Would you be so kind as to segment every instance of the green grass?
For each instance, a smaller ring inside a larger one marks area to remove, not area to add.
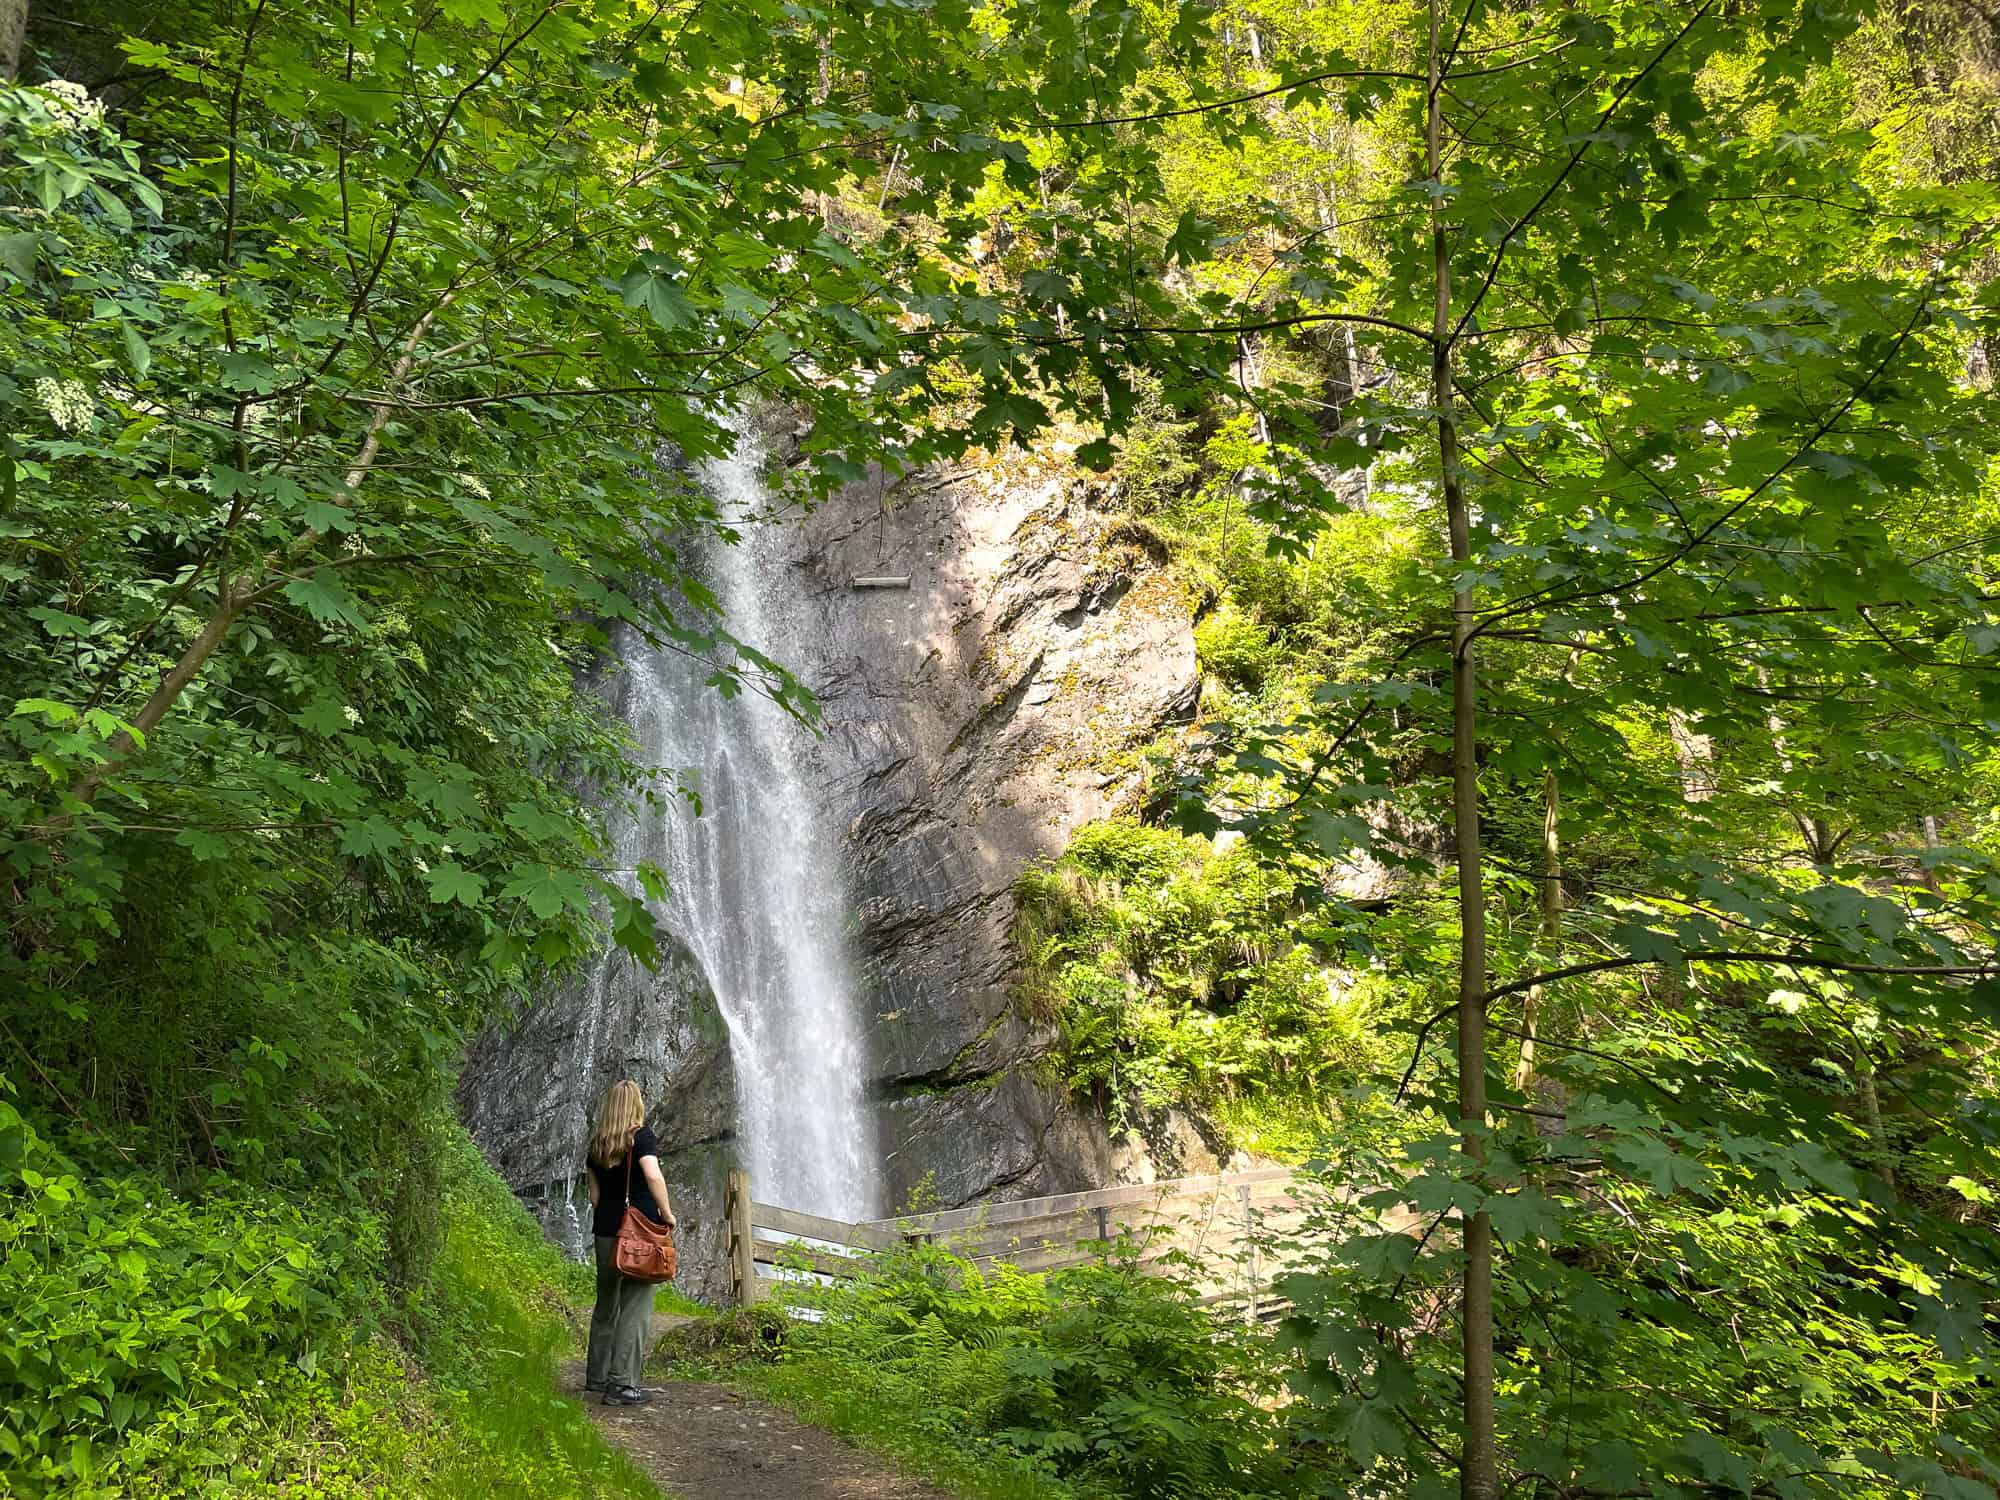
[[[1082,1500],[1078,1491],[1017,1458],[968,1444],[967,1435],[949,1410],[939,1410],[936,1393],[893,1371],[855,1365],[792,1347],[774,1359],[755,1334],[759,1324],[782,1330],[782,1315],[765,1305],[753,1316],[695,1308],[706,1324],[689,1336],[661,1341],[651,1372],[665,1379],[693,1379],[717,1382],[785,1409],[811,1425],[841,1435],[903,1473],[920,1478],[965,1500]]]
[[[592,1273],[562,1258],[461,1134],[450,1147],[442,1242],[426,1288],[401,1313],[409,1328],[398,1337],[379,1330],[310,1369],[282,1366],[238,1409],[216,1414],[232,1431],[221,1461],[158,1465],[131,1494],[152,1497],[203,1495],[262,1497],[309,1495],[324,1500],[662,1500],[662,1491],[632,1463],[603,1441],[578,1400],[557,1393],[560,1363],[576,1354]]]
[[[591,1290],[591,1271],[561,1258],[499,1179],[475,1159],[455,1164],[445,1243],[434,1273],[430,1312],[437,1318],[426,1344],[430,1397],[456,1438],[425,1482],[409,1492],[449,1500],[492,1496],[657,1497],[660,1490],[629,1461],[605,1444],[576,1399],[556,1394],[560,1362],[577,1351],[577,1313]]]
[[[1076,1500],[1076,1489],[1005,1456],[966,1449],[962,1437],[926,1408],[927,1392],[898,1377],[879,1376],[830,1360],[808,1357],[776,1363],[740,1366],[731,1384],[788,1409],[809,1423],[840,1434],[892,1462],[900,1470],[927,1480],[968,1500]]]

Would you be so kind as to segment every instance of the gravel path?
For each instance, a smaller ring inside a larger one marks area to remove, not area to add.
[[[577,1395],[608,1441],[626,1453],[672,1496],[693,1500],[952,1500],[943,1491],[901,1475],[840,1438],[804,1424],[786,1412],[722,1386],[680,1381],[652,1387],[653,1401],[638,1407],[605,1407],[597,1397],[582,1393],[582,1364],[573,1362],[564,1372],[564,1391]]]

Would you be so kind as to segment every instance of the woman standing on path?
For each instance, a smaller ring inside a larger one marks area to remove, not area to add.
[[[609,1086],[600,1104],[588,1154],[597,1271],[595,1304],[590,1326],[585,1390],[602,1393],[605,1405],[637,1405],[649,1399],[639,1385],[647,1345],[655,1286],[622,1276],[613,1264],[616,1236],[628,1202],[650,1218],[670,1228],[676,1225],[658,1158],[658,1141],[645,1123],[645,1108],[638,1084],[623,1079]]]

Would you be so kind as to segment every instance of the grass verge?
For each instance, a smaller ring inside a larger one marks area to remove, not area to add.
[[[559,1365],[574,1354],[591,1272],[563,1259],[462,1134],[454,1132],[446,1173],[443,1236],[427,1285],[396,1320],[408,1324],[401,1336],[373,1330],[331,1358],[277,1364],[239,1406],[215,1413],[228,1436],[187,1463],[166,1455],[130,1493],[136,1497],[309,1495],[324,1500],[663,1500],[659,1487],[601,1437],[578,1400],[558,1393]]]
[[[839,1435],[888,1461],[900,1472],[920,1478],[965,1500],[1081,1500],[1081,1493],[1025,1460],[972,1444],[953,1411],[939,1406],[936,1392],[896,1371],[857,1365],[790,1344],[787,1316],[768,1303],[752,1311],[701,1312],[701,1321],[659,1341],[650,1370],[658,1378],[714,1381],[786,1409],[807,1423]]]

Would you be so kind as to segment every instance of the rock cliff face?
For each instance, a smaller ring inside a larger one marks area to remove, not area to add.
[[[1139,747],[1192,716],[1198,690],[1190,604],[1139,529],[1115,523],[1059,450],[956,472],[856,485],[786,527],[773,555],[793,579],[812,659],[786,662],[819,695],[825,722],[810,771],[843,838],[843,860],[887,1207],[898,1208],[914,1193],[948,1204],[1085,1188],[1133,1169],[1115,1158],[1102,1126],[1033,1078],[1032,1062],[1048,1045],[1013,1007],[1012,884],[1025,865],[1059,851],[1076,825],[1114,810],[1137,793]],[[653,1098],[688,1244],[686,1290],[712,1296],[719,1288],[719,1180],[729,1154],[733,1100],[728,1050],[704,981],[683,953],[656,975],[634,969],[616,989],[616,1016],[580,1014],[577,995],[549,995],[515,1025],[483,1036],[467,1060],[460,1104],[477,1140],[558,1235],[579,1250],[572,1164],[595,1081],[628,1069]],[[907,588],[856,588],[855,578],[908,578]]]

